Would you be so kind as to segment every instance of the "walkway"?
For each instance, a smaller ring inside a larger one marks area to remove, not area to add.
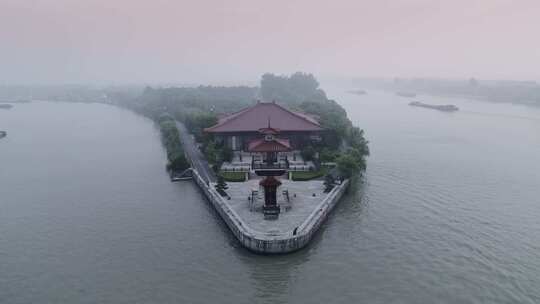
[[[199,150],[195,141],[192,135],[188,131],[183,123],[176,121],[176,124],[180,134],[180,138],[185,152],[188,156],[191,161],[193,168],[197,170],[201,175],[202,178],[207,182],[216,182],[216,177],[214,172],[210,167],[203,154]]]

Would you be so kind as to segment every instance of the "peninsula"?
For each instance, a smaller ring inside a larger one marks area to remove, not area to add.
[[[365,169],[365,159],[370,153],[361,129],[352,125],[344,109],[334,101],[329,99],[311,74],[297,73],[290,76],[263,75],[260,88],[238,87],[214,87],[153,89],[148,87],[134,102],[124,105],[155,120],[159,125],[169,161],[168,168],[175,180],[184,179],[189,173],[240,243],[249,250],[259,253],[288,253],[305,247],[345,192],[352,180],[356,181]]]

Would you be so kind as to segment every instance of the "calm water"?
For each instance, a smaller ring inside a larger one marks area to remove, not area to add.
[[[345,197],[308,249],[291,255],[272,257],[257,256],[243,250],[191,182],[170,184],[164,171],[165,157],[152,123],[127,111],[106,105],[37,102],[17,105],[10,111],[0,111],[0,129],[8,130],[8,137],[0,140],[0,303],[402,303],[540,303],[540,110],[516,106],[418,96],[424,102],[457,104],[463,110],[454,114],[406,106],[410,100],[388,94],[371,92],[365,96],[348,95],[341,89],[330,89],[328,93],[344,105],[355,122],[366,130],[372,149],[365,181],[356,192]]]

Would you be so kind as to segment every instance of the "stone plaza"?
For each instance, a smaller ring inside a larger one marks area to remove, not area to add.
[[[277,201],[282,210],[277,220],[263,220],[263,214],[260,209],[264,202],[263,191],[259,185],[260,179],[252,179],[245,182],[233,183],[228,183],[228,188],[227,193],[231,199],[225,201],[238,215],[247,224],[254,230],[262,234],[274,235],[283,234],[293,234],[294,229],[300,226],[324,199],[327,195],[324,191],[323,180],[299,181],[293,181],[284,179],[280,179],[282,184],[279,188],[277,196]],[[258,191],[259,195],[252,203],[251,198],[253,190]],[[289,201],[282,191],[288,191]]]

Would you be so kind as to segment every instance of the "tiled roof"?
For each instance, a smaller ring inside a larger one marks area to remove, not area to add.
[[[255,139],[248,143],[248,152],[283,152],[290,151],[291,149],[290,143],[288,139],[275,138],[274,140],[268,141],[262,138],[258,139]]]
[[[277,186],[281,185],[281,182],[274,177],[273,176],[269,176],[259,182],[260,185],[264,187],[267,186]]]
[[[259,102],[256,104],[218,120],[220,121],[215,126],[205,129],[206,132],[214,133],[239,132],[257,131],[263,128],[267,128],[270,120],[271,127],[282,131],[318,131],[323,130],[316,119],[306,114],[292,111],[285,108],[273,102],[269,103],[263,102]]]

